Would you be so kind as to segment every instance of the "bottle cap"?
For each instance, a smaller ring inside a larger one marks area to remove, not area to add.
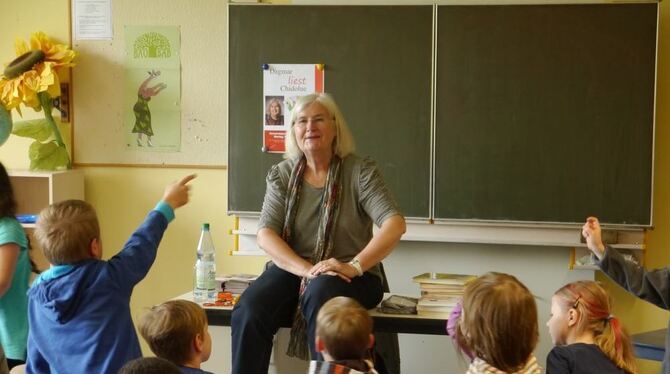
[[[206,231],[209,231],[210,225],[209,223],[203,223],[202,225],[202,229]]]

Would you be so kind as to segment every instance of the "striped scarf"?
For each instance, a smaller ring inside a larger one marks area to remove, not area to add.
[[[342,190],[340,173],[342,161],[337,155],[333,155],[329,168],[322,199],[322,203],[319,216],[319,223],[316,244],[310,261],[315,264],[325,259],[330,258],[333,246],[333,232],[338,216]],[[293,168],[289,181],[286,199],[286,214],[282,233],[282,237],[285,242],[290,243],[292,232],[299,202],[299,197],[306,165],[306,160],[304,155]],[[304,292],[310,280],[303,276],[299,292],[299,300],[291,330],[287,355],[307,360],[310,356],[307,343],[307,329],[306,322],[300,308]]]
[[[537,359],[533,356],[531,356],[524,367],[521,369],[512,373],[508,373],[498,369],[492,366],[483,360],[478,357],[471,363],[466,373],[467,374],[541,374],[541,369],[537,362]]]
[[[324,361],[311,361],[308,372],[310,374],[379,374],[374,368],[372,362],[368,360],[345,360],[343,361],[334,361],[330,362]]]

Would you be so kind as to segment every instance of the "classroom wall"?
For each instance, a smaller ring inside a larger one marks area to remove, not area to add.
[[[222,169],[194,169],[111,167],[84,167],[86,199],[95,206],[99,214],[105,255],[110,256],[120,248],[127,237],[160,197],[165,184],[187,173],[196,172],[199,176],[193,183],[192,203],[176,212],[178,217],[171,225],[162,242],[156,262],[146,279],[136,287],[131,304],[132,315],[137,319],[146,307],[190,290],[192,283],[192,268],[201,223],[207,221],[212,224],[212,232],[218,251],[217,262],[219,273],[240,272],[259,272],[265,259],[261,257],[228,256],[228,251],[233,246],[232,237],[226,233],[233,227],[233,220],[226,216],[227,172]],[[525,282],[538,297],[540,319],[541,343],[538,349],[538,357],[542,362],[551,345],[544,324],[548,316],[548,301],[553,291],[565,282],[593,275],[589,272],[568,271],[568,248],[403,242],[385,262],[392,290],[397,293],[418,293],[418,287],[409,281],[411,276],[427,271],[468,272],[478,273],[490,270],[510,272]],[[655,229],[648,234],[647,265],[662,266],[670,263],[670,253],[666,250],[670,236],[670,117],[669,93],[670,71],[668,67],[670,50],[668,30],[670,23],[670,5],[661,2],[655,160],[654,207]],[[60,40],[69,40],[69,0],[27,0],[5,4],[5,11],[0,14],[0,61],[9,62],[13,57],[13,38],[17,36],[27,39],[31,31],[41,30]],[[417,372],[419,367],[424,372],[450,372],[464,366],[456,358],[450,341],[444,336],[401,335],[402,368],[406,372]],[[667,326],[668,313],[636,299],[610,284],[616,312],[633,333]],[[23,169],[28,167],[27,149],[29,142],[13,136],[0,149],[0,159],[8,168]],[[658,372],[660,365],[656,363],[641,363],[641,373]],[[74,130],[86,123],[77,123],[75,118]],[[229,366],[225,365],[217,372],[226,372]],[[586,170],[592,166],[585,160]],[[228,354],[222,360],[229,361]]]

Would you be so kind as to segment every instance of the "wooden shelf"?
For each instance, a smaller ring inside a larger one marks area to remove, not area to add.
[[[84,199],[84,175],[82,170],[49,171],[42,171],[38,172],[18,170],[8,171],[17,203],[17,214],[38,215],[42,209],[53,203],[70,199]],[[39,269],[44,270],[49,269],[49,263],[46,259],[33,236],[35,223],[22,223],[33,249],[30,254]]]
[[[42,171],[36,172],[19,170],[9,171],[10,178],[17,203],[17,214],[23,214],[38,215],[42,209],[55,202],[71,199],[84,199],[84,178],[82,170],[48,171]],[[24,228],[34,228],[34,224],[33,223],[22,224]]]

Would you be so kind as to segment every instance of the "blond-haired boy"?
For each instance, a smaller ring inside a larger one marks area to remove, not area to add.
[[[316,350],[323,355],[325,361],[310,361],[309,374],[329,374],[336,373],[367,374],[376,374],[371,361],[367,360],[368,354],[374,343],[374,336],[372,332],[373,323],[369,313],[355,299],[341,296],[332,299],[325,303],[319,311],[317,316],[316,339]]]
[[[101,260],[103,253],[98,220],[94,208],[84,201],[70,200],[54,204],[42,210],[36,225],[35,236],[51,266],[36,279],[30,289],[28,306],[29,322],[27,373],[115,373],[128,361],[142,356],[130,313],[129,301],[134,286],[141,281],[148,272],[155,259],[158,246],[169,222],[174,218],[174,210],[188,202],[188,183],[196,176],[190,175],[166,187],[162,199],[128,240],[121,251],[107,261]]]
[[[173,300],[153,307],[150,312],[143,316],[139,323],[139,330],[142,337],[146,340],[154,354],[179,366],[182,372],[188,374],[209,373],[200,369],[201,363],[207,361],[211,353],[211,338],[208,330],[207,317],[203,309],[196,303],[185,300]]]

